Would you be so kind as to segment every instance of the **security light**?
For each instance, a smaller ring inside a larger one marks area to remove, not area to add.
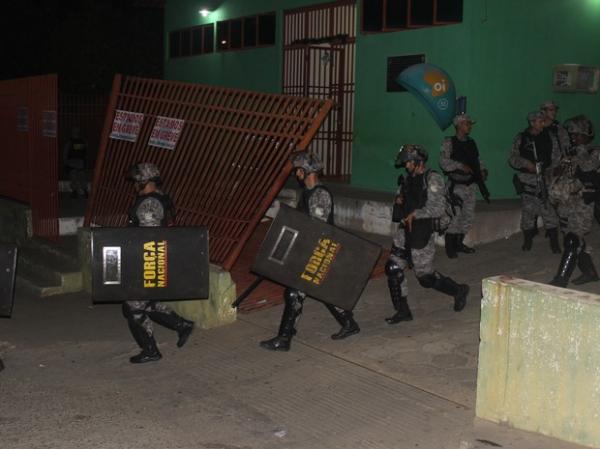
[[[199,10],[199,14],[203,17],[207,17],[209,15],[211,11],[205,8]]]

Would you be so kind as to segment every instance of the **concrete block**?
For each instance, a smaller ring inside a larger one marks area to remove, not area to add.
[[[33,234],[31,210],[28,206],[18,202],[7,199],[0,199],[0,232],[1,240],[5,242],[15,243],[20,245],[32,238]]]
[[[208,329],[232,323],[236,321],[236,310],[231,307],[236,298],[236,287],[229,272],[223,270],[219,267],[211,264],[210,266],[209,285],[209,298],[205,300],[192,300],[172,302],[168,303],[170,307],[183,317],[190,320],[195,321],[197,327],[204,329]]]
[[[500,276],[483,280],[483,296],[481,314],[479,365],[477,387],[476,415],[481,418],[583,445],[600,449],[600,296],[507,277]]]

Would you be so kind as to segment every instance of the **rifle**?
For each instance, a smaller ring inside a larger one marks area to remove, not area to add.
[[[535,161],[536,182],[539,193],[541,198],[544,202],[548,202],[548,192],[546,183],[544,175],[544,170],[542,162],[539,160],[536,146],[534,141],[531,141],[532,148]]]
[[[487,203],[490,203],[490,193],[486,185],[482,175],[480,166],[477,163],[476,167],[471,167],[473,171],[473,178],[475,183],[476,183],[483,198]]]

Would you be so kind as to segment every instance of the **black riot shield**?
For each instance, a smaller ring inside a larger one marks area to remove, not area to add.
[[[255,273],[287,286],[300,290],[312,297],[347,310],[352,310],[359,298],[379,257],[381,249],[378,245],[311,217],[287,206],[282,205],[261,246],[251,269]]]
[[[92,228],[91,235],[92,257],[92,301],[97,302],[115,302],[127,300],[180,300],[209,298],[209,277],[208,232],[205,227],[130,227],[128,228]]]
[[[14,300],[15,280],[17,257],[17,248],[15,245],[7,244],[0,244],[0,317],[11,317]]]

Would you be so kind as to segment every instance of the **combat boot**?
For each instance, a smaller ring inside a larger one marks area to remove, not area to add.
[[[396,275],[392,274],[388,276],[388,286],[392,303],[396,313],[392,316],[385,319],[388,324],[395,324],[404,321],[411,321],[413,318],[407,302],[407,297],[402,295],[401,285],[404,278],[403,272],[400,271],[400,277]]]
[[[523,241],[522,250],[525,251],[530,251],[532,247],[533,239],[537,231],[537,229],[533,228],[535,229],[523,230],[524,243]]]
[[[448,258],[454,259],[458,257],[457,252],[458,234],[445,233],[445,250]]]
[[[559,243],[558,228],[552,228],[547,230],[547,235],[550,241],[550,246],[552,253],[556,254],[560,254],[561,253],[561,249],[559,245]]]
[[[273,351],[289,351],[291,346],[291,341],[296,332],[295,327],[295,323],[301,312],[301,307],[297,310],[290,304],[286,301],[279,328],[278,335],[268,340],[261,341],[259,344],[262,348]]]
[[[392,316],[385,319],[388,324],[396,324],[403,321],[412,321],[413,317],[410,309],[408,305],[407,298],[406,296],[400,296],[395,302],[393,298],[392,300],[396,313]]]
[[[331,335],[331,339],[335,340],[339,340],[344,339],[352,335],[356,334],[360,332],[360,328],[358,324],[354,319],[352,311],[344,311],[340,314],[343,318],[343,323],[341,328],[338,332]]]
[[[130,363],[137,364],[145,363],[160,360],[162,357],[161,353],[156,349],[155,352],[150,352],[150,353],[143,351],[137,355],[130,358]]]
[[[586,283],[593,282],[600,280],[596,270],[592,259],[590,254],[586,252],[582,252],[579,256],[578,261],[578,266],[582,273],[579,277],[573,279],[572,283],[576,285],[581,285]]]
[[[557,273],[554,278],[550,281],[550,285],[565,288],[568,284],[570,278],[575,268],[577,262],[579,245],[579,239],[575,234],[570,233],[565,236],[564,243],[565,249],[560,262]]]
[[[192,332],[194,327],[194,322],[185,319],[173,311],[152,310],[147,312],[148,316],[157,323],[169,329],[176,331],[178,335],[177,346],[180,348],[184,346]]]
[[[468,294],[470,289],[467,284],[457,284],[454,280],[439,273],[438,272],[433,287],[436,290],[454,297],[454,305],[453,310],[457,312],[462,311],[466,305]]]
[[[458,234],[457,236],[457,240],[456,251],[459,252],[464,252],[462,253],[470,254],[475,253],[475,249],[467,246],[464,243],[465,234]]]
[[[142,350],[138,355],[134,356],[129,359],[131,363],[137,364],[161,360],[162,356],[157,347],[156,342],[153,336],[147,332],[145,328],[140,323],[133,319],[128,319],[128,324],[132,335],[139,346]]]

